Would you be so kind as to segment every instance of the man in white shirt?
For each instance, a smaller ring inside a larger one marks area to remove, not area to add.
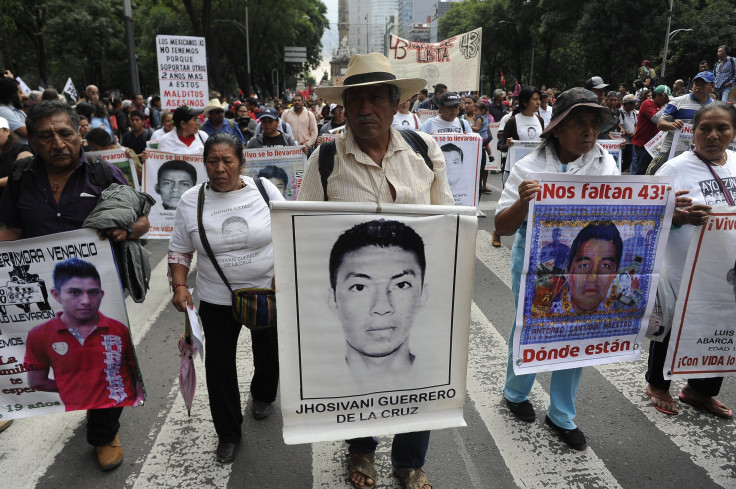
[[[460,96],[453,92],[445,92],[440,96],[439,103],[439,114],[427,120],[420,129],[420,131],[430,134],[457,133],[471,133],[472,129],[467,121],[459,119],[459,105],[462,100]]]
[[[623,150],[622,155],[622,171],[628,170],[631,164],[633,149],[631,145],[631,139],[635,131],[639,112],[635,109],[636,105],[636,98],[633,94],[628,94],[623,97],[622,103],[622,107],[619,111],[619,118],[622,129],[622,135],[626,140],[626,145]]]
[[[551,119],[552,113],[552,107],[549,103],[549,95],[546,91],[542,91],[540,97],[540,106],[537,111],[538,115],[544,120],[544,126],[546,127],[549,123]]]
[[[312,112],[304,108],[305,102],[302,95],[297,94],[292,98],[293,109],[284,111],[281,117],[281,119],[290,125],[297,143],[311,147],[315,144],[318,134],[316,118]]]

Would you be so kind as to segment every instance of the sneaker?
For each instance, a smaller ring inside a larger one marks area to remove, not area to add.
[[[508,407],[512,414],[519,419],[526,422],[533,422],[536,418],[535,411],[533,406],[529,400],[526,400],[518,403],[512,402],[504,398]]]
[[[553,423],[549,417],[545,415],[545,422],[552,430],[556,432],[563,442],[575,450],[583,450],[586,448],[587,444],[585,437],[581,430],[577,428],[570,430],[562,428]]]
[[[272,412],[272,404],[269,402],[254,400],[253,405],[253,412],[254,418],[258,420],[263,419],[269,416]]]
[[[476,216],[482,218],[484,218],[488,216],[482,211],[478,208],[477,209]]]
[[[502,245],[501,241],[500,240],[500,234],[498,233],[494,230],[492,233],[492,246],[495,247],[501,247]]]
[[[8,420],[10,421],[0,421],[0,433],[4,431],[8,428],[10,427],[10,426],[13,422],[13,420]]]
[[[123,459],[123,453],[122,446],[117,436],[114,439],[110,444],[95,447],[99,467],[103,471],[109,471],[121,466]]]

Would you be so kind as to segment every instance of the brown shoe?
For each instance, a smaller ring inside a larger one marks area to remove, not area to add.
[[[492,233],[492,246],[495,247],[501,247],[502,245],[501,241],[500,240],[500,235],[494,230]]]
[[[117,436],[115,436],[114,440],[110,443],[106,445],[95,447],[99,466],[102,471],[109,471],[121,466],[123,459],[123,453],[122,446]]]
[[[0,432],[2,432],[9,428],[12,423],[13,423],[13,420],[8,420],[10,421],[0,421]]]

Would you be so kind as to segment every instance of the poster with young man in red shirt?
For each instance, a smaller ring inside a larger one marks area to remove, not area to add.
[[[110,241],[100,241],[95,230],[84,229],[41,237],[0,243],[0,419],[5,420],[66,411],[143,405],[145,394],[128,325],[123,293]]]

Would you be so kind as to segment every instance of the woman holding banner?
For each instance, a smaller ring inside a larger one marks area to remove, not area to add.
[[[240,175],[244,164],[241,141],[232,134],[217,132],[204,143],[204,160],[208,177],[208,182],[193,187],[183,194],[177,208],[174,230],[169,247],[169,263],[174,294],[172,302],[181,313],[194,304],[186,281],[194,251],[198,252],[197,287],[200,300],[199,310],[206,338],[205,366],[211,413],[219,440],[215,457],[221,463],[233,462],[239,448],[243,418],[237,377],[236,356],[237,341],[242,325],[233,318],[231,293],[218,272],[219,267],[233,290],[244,288],[272,288],[274,271],[270,211],[267,203],[253,178]],[[262,419],[270,415],[278,384],[278,353],[276,327],[251,332],[255,370],[250,387],[253,400],[253,414],[256,419]],[[285,200],[278,189],[268,180],[261,179],[263,189],[271,200]],[[198,202],[202,185],[203,206],[201,212],[202,228],[211,247],[209,253],[202,242],[199,224]],[[211,254],[218,263],[212,263]]]
[[[706,224],[712,205],[734,205],[736,191],[727,189],[722,181],[736,177],[736,154],[727,149],[736,134],[736,110],[727,103],[718,101],[703,106],[695,113],[693,121],[693,142],[696,150],[683,153],[664,164],[655,174],[671,177],[673,188],[686,191],[692,203],[690,207],[675,212],[663,262],[661,277],[672,290],[676,298],[679,291],[689,246],[695,227]],[[670,380],[665,380],[663,374],[670,337],[672,314],[664,314],[667,333],[662,342],[651,341],[646,391],[655,409],[669,415],[679,414],[677,404],[669,392]],[[680,400],[720,417],[729,419],[733,411],[714,397],[720,392],[723,377],[702,378],[690,378],[678,396]],[[704,194],[703,189],[709,189],[709,194]],[[670,308],[674,309],[674,298]]]
[[[550,123],[542,133],[542,144],[531,153],[516,163],[512,169],[499,201],[495,219],[495,230],[502,235],[516,234],[511,256],[512,288],[517,304],[525,251],[527,218],[529,205],[541,187],[538,182],[527,178],[529,174],[541,172],[587,175],[616,175],[620,173],[613,159],[596,141],[599,132],[615,125],[618,121],[607,108],[599,104],[594,93],[582,88],[573,88],[563,93],[557,98]],[[581,368],[554,371],[551,376],[550,401],[545,422],[571,448],[582,450],[586,445],[585,436],[572,420],[576,417],[575,400],[582,372]],[[510,334],[507,373],[503,396],[510,410],[517,418],[529,422],[535,420],[535,411],[528,398],[535,379],[535,374],[516,375],[513,368],[512,357],[514,332],[516,327],[515,322]]]

